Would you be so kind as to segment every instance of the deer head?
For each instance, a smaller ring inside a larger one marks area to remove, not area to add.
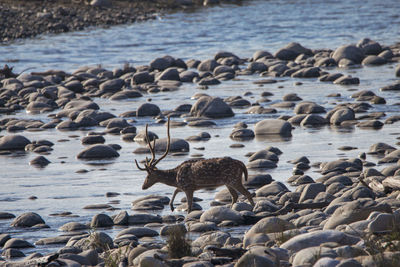
[[[153,157],[149,160],[146,156],[144,168],[140,166],[136,159],[135,160],[136,165],[139,170],[148,172],[144,182],[142,186],[143,191],[144,190],[150,187],[159,181],[156,171],[157,171],[157,167],[156,166],[160,161],[166,157],[169,151],[170,147],[170,118],[168,115],[167,130],[167,145],[166,150],[162,156],[158,159],[156,160],[155,152],[156,140],[150,141],[150,139],[148,133],[148,124],[146,124],[145,131],[145,139],[147,143],[152,156]]]

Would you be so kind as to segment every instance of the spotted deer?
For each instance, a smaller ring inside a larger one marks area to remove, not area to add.
[[[166,151],[159,159],[155,160],[155,148],[156,140],[149,142],[148,129],[148,124],[145,129],[146,140],[152,156],[150,160],[146,157],[144,168],[140,166],[135,158],[135,162],[138,169],[147,172],[147,176],[142,186],[143,191],[147,189],[158,182],[171,186],[176,187],[169,204],[172,211],[174,211],[173,202],[178,192],[185,192],[187,200],[187,211],[189,214],[192,210],[193,196],[194,191],[201,189],[213,188],[225,185],[228,189],[232,197],[232,205],[238,200],[238,192],[246,196],[250,203],[254,206],[254,202],[251,193],[242,185],[242,174],[247,182],[248,175],[247,168],[241,161],[233,159],[229,157],[212,158],[208,159],[194,159],[185,161],[173,169],[161,170],[156,167],[159,162],[167,156],[170,148],[170,118],[168,118],[167,129],[167,144]]]

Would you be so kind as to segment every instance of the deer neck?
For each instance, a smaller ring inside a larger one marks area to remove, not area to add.
[[[154,174],[159,182],[167,185],[175,187],[177,186],[176,175],[177,173],[175,169],[170,169],[166,170],[155,170]]]

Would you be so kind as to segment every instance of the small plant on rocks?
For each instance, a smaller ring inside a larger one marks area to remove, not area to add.
[[[180,258],[186,256],[191,256],[192,252],[191,249],[191,245],[190,241],[186,238],[186,234],[183,230],[178,227],[172,227],[169,232],[169,236],[167,240],[167,244],[168,252],[170,258]]]

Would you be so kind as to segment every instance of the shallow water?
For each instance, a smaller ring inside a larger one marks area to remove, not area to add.
[[[241,57],[250,57],[255,50],[263,49],[273,52],[290,41],[296,41],[310,48],[335,48],[341,44],[354,43],[365,36],[387,45],[399,41],[400,19],[396,1],[359,1],[352,3],[345,1],[257,1],[245,2],[242,6],[232,5],[208,8],[195,13],[179,13],[168,15],[157,20],[105,29],[99,29],[20,41],[7,46],[0,46],[0,60],[10,60],[18,72],[31,66],[37,71],[51,68],[71,71],[82,65],[102,64],[106,68],[120,67],[125,61],[134,65],[147,64],[154,58],[167,54],[185,59],[193,58],[200,59],[211,58],[218,51],[225,50],[233,52]],[[40,170],[29,165],[29,161],[38,155],[33,153],[24,153],[0,156],[1,171],[0,182],[0,211],[7,211],[18,215],[27,211],[38,212],[51,228],[38,231],[29,231],[10,228],[10,220],[0,221],[0,232],[11,233],[13,237],[20,236],[33,243],[40,238],[62,234],[57,229],[66,222],[75,221],[86,223],[101,210],[84,210],[84,205],[121,201],[111,206],[130,212],[131,201],[149,193],[171,195],[174,189],[163,185],[156,185],[145,191],[140,190],[145,174],[135,168],[133,160],[145,157],[131,153],[139,144],[125,142],[115,135],[106,135],[106,144],[117,143],[121,145],[120,157],[114,160],[94,162],[87,162],[76,159],[77,153],[83,149],[80,140],[88,131],[64,131],[53,130],[38,132],[22,132],[31,140],[47,139],[55,143],[54,151],[46,156],[52,163]],[[256,139],[244,142],[245,148],[230,148],[230,144],[239,143],[229,138],[233,125],[244,120],[252,130],[255,123],[265,118],[293,115],[293,109],[278,109],[278,114],[264,115],[245,115],[246,109],[234,109],[236,116],[228,119],[215,120],[218,126],[210,128],[181,127],[171,129],[172,137],[183,138],[206,131],[213,137],[207,142],[190,142],[190,152],[183,156],[170,156],[160,163],[160,168],[170,168],[198,153],[211,157],[227,155],[247,162],[246,153],[263,149],[269,145],[278,147],[283,153],[276,169],[266,171],[276,180],[284,182],[291,176],[292,166],[286,162],[304,155],[313,163],[357,156],[361,152],[367,152],[370,146],[379,141],[394,145],[399,133],[398,124],[386,125],[381,130],[367,130],[356,128],[339,128],[328,126],[316,129],[297,127],[292,131],[293,137],[285,140],[275,138],[262,140]],[[380,92],[379,88],[395,81],[393,65],[388,64],[381,67],[366,67],[352,70],[332,69],[327,71],[347,73],[360,78],[361,85],[347,87],[319,82],[315,79],[276,78],[280,82],[261,87],[252,83],[258,76],[240,76],[234,81],[228,81],[204,91],[199,90],[196,85],[184,84],[178,91],[154,94],[137,99],[117,102],[104,99],[95,99],[102,109],[116,114],[135,109],[148,97],[164,111],[184,103],[193,104],[192,95],[200,92],[223,98],[253,92],[246,99],[255,102],[264,90],[274,94],[264,106],[280,101],[285,94],[295,92],[305,100],[314,101],[329,109],[341,102],[354,102],[350,97],[356,90],[371,90],[386,99],[387,105],[374,105],[370,111],[384,111],[388,117],[400,112],[400,96],[393,92]],[[140,131],[146,123],[150,123],[150,130],[155,132],[161,137],[165,137],[165,126],[156,124],[149,118],[138,118],[135,124]],[[216,191],[199,191],[194,195],[205,199],[199,204],[206,210]],[[12,116],[20,118],[33,118],[48,120],[47,114],[33,115],[22,112]],[[80,217],[74,218],[53,217],[49,214],[68,211]],[[27,254],[31,251],[54,251],[53,247],[39,246],[34,249],[24,250]],[[355,146],[357,150],[341,151],[337,149],[345,145]],[[306,173],[316,180],[319,176],[314,168]],[[106,192],[119,192],[119,196],[112,198],[105,197]],[[328,93],[341,93],[340,98],[327,98]],[[120,228],[105,230],[113,236]],[[75,173],[81,169],[88,169],[88,173]],[[368,161],[377,162],[377,158],[367,157]],[[171,214],[167,208],[159,214]],[[105,211],[111,216],[118,211]],[[303,82],[301,86],[293,85],[298,81]],[[37,200],[30,200],[29,196],[36,196]],[[102,127],[89,130],[103,131]],[[176,206],[182,195],[177,195]],[[66,138],[68,142],[58,142]]]

